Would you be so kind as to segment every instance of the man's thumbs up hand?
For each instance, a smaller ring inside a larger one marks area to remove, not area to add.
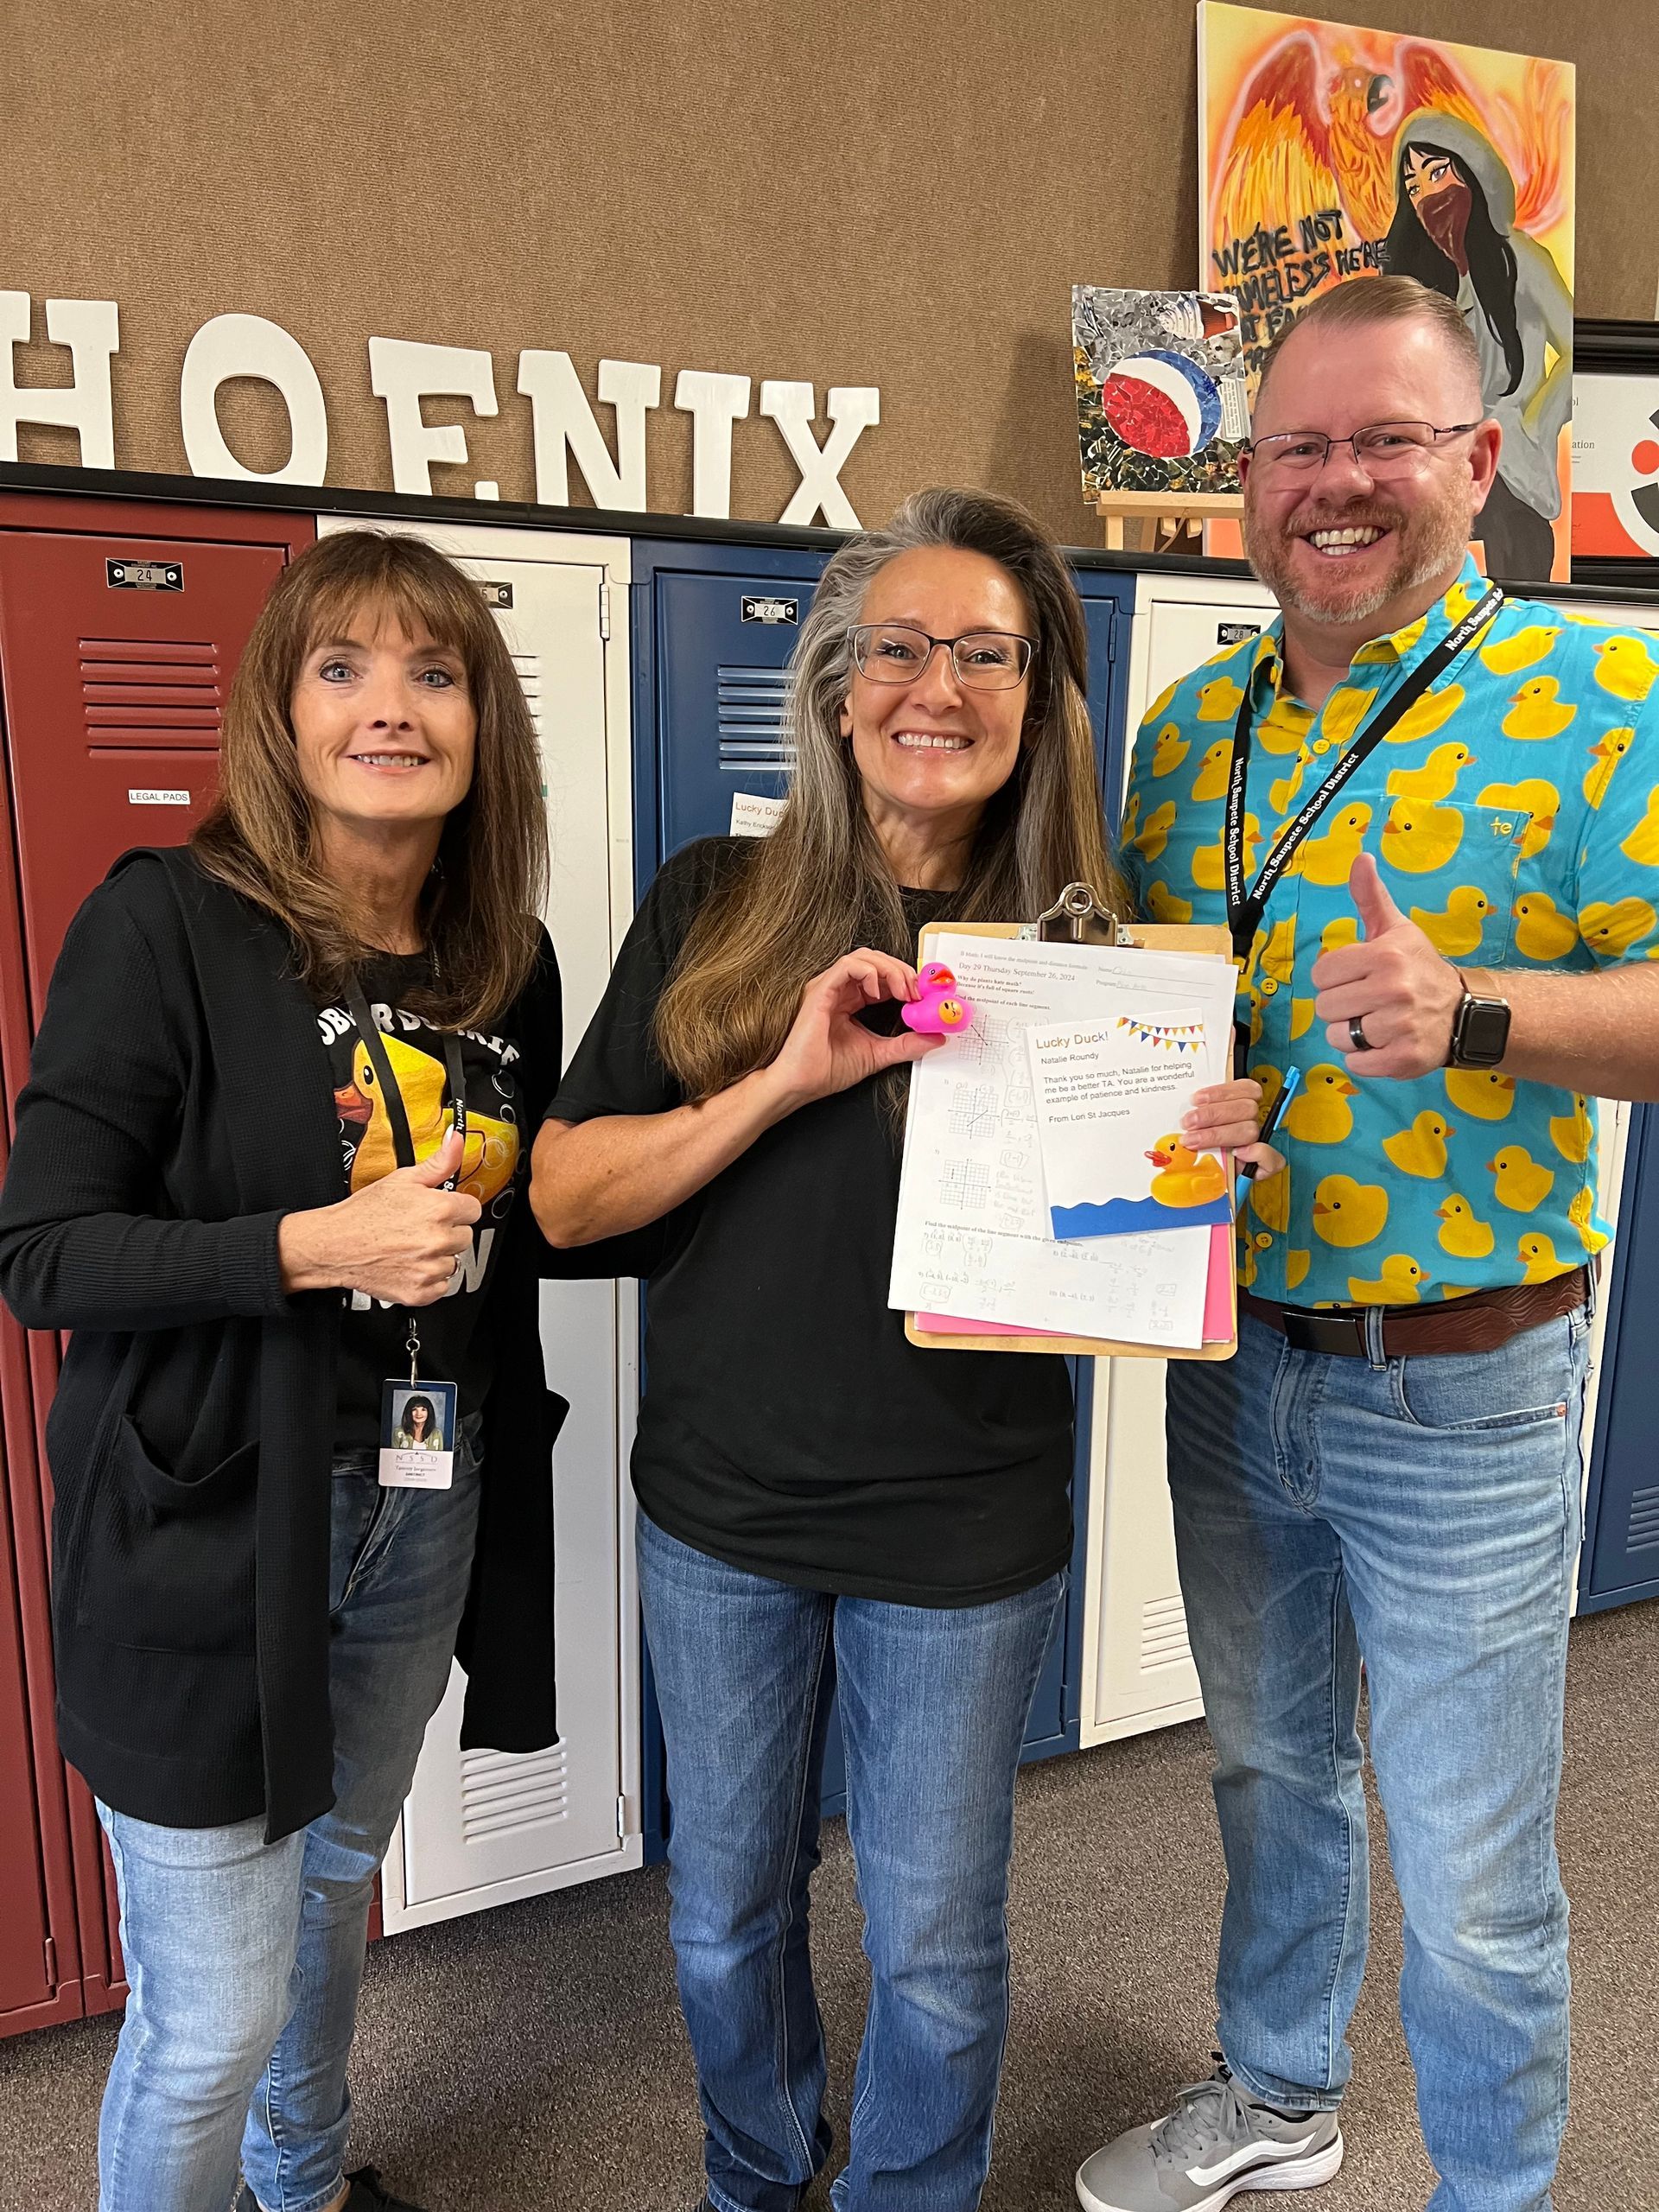
[[[1322,953],[1313,966],[1316,1017],[1326,1024],[1326,1037],[1350,1074],[1372,1078],[1414,1079],[1446,1064],[1452,1027],[1464,988],[1461,977],[1420,928],[1403,914],[1384,884],[1373,855],[1362,852],[1350,873],[1349,890],[1363,934],[1357,942]]]

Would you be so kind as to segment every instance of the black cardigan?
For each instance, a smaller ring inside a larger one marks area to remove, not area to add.
[[[0,1292],[25,1326],[73,1331],[46,1433],[54,1487],[53,1608],[61,1747],[101,1799],[137,1818],[186,1827],[265,1816],[268,1841],[299,1829],[334,1802],[327,1667],[330,1473],[341,1293],[283,1294],[276,1228],[286,1212],[338,1202],[343,1191],[328,1061],[285,931],[203,872],[186,850],[129,853],[80,908],[55,968],[0,1203]],[[545,1389],[535,1281],[550,1254],[523,1199],[512,1211],[488,1295],[498,1366],[486,1408],[480,1530],[459,1654],[469,1674],[462,1743],[522,1752],[555,1740],[551,1453],[565,1402]],[[559,971],[544,933],[534,976],[499,1025],[518,1042],[525,1129],[536,1130],[559,1079],[561,1030]]]

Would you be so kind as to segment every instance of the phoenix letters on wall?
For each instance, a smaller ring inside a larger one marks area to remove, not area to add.
[[[1414,276],[1459,302],[1481,351],[1484,404],[1504,430],[1499,477],[1481,521],[1488,568],[1517,580],[1567,574],[1573,337],[1574,77],[1571,65],[1204,0],[1198,11],[1201,283],[1237,297],[1247,365],[1253,373],[1269,340],[1313,298],[1335,283],[1387,271]]]

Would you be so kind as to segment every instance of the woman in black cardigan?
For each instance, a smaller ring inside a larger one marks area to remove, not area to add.
[[[26,1326],[73,1332],[47,1433],[55,1491],[54,1609],[61,1744],[96,1795],[117,1868],[130,1997],[100,2124],[100,2212],[223,2212],[242,2173],[265,2212],[397,2205],[372,2168],[346,2177],[346,2072],[372,1885],[457,1648],[470,1675],[463,1742],[526,1751],[554,1740],[550,1452],[563,1405],[543,1389],[535,1286],[543,1247],[522,1192],[528,1149],[560,1071],[559,974],[537,912],[547,865],[537,741],[508,652],[474,585],[420,541],[359,531],[323,539],[283,574],[257,625],[226,703],[219,805],[188,850],[129,853],[83,906],[65,942],[41,1022],[0,1210],[0,1290]],[[387,1454],[410,1382],[435,1408],[455,1385],[454,1453]]]

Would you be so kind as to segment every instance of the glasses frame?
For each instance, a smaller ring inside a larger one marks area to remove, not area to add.
[[[972,690],[1016,690],[1030,672],[1037,649],[1036,641],[1023,634],[981,627],[952,638],[934,637],[911,623],[891,621],[850,626],[847,633],[855,668],[868,681],[888,687],[916,683],[928,671],[935,650],[944,646],[948,652],[957,683]],[[1026,647],[1026,659],[1011,683],[988,684],[964,671],[957,658],[957,648],[970,638],[1006,639]],[[919,668],[896,677],[873,674],[864,663],[860,640],[880,630],[901,630],[925,640],[930,650]]]
[[[1283,442],[1308,442],[1322,438],[1325,450],[1318,461],[1303,469],[1278,458],[1276,465],[1294,475],[1316,476],[1328,465],[1333,449],[1346,444],[1353,454],[1355,466],[1370,474],[1366,461],[1359,455],[1357,441],[1378,431],[1409,425],[1429,429],[1433,443],[1415,449],[1424,453],[1437,451],[1442,441],[1470,433],[1478,429],[1484,417],[1474,422],[1441,428],[1417,418],[1399,418],[1364,426],[1345,437],[1333,437],[1309,429],[1274,434],[1249,443],[1244,449],[1254,461],[1262,459],[1262,448],[1271,448]],[[1268,452],[1262,464],[1270,468],[1275,465],[1275,456]]]

